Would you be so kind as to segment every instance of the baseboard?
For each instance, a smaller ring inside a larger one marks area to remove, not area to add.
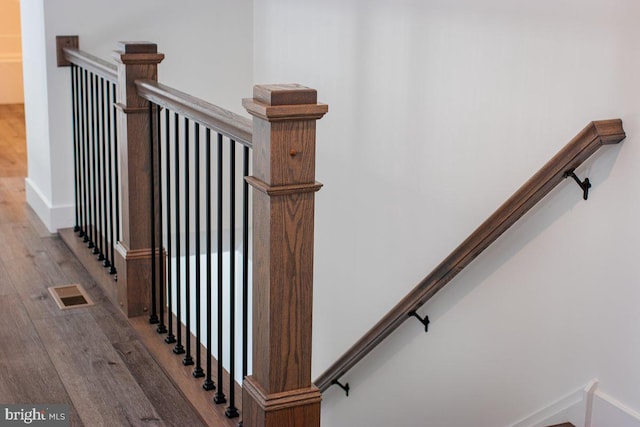
[[[74,205],[60,205],[54,206],[48,198],[43,194],[35,183],[27,177],[25,180],[25,193],[27,203],[38,216],[49,232],[54,233],[59,229],[71,227],[74,225]]]
[[[598,389],[598,380],[594,379],[584,387],[568,394],[542,409],[510,426],[515,427],[542,427],[566,422],[570,422],[578,427],[640,427],[640,414]]]
[[[640,413],[637,412],[623,404],[607,394],[597,390],[594,395],[593,406],[593,415],[590,426],[584,426],[587,427],[640,427]]]
[[[587,396],[588,392],[585,390],[591,386],[587,386],[587,388],[580,388],[564,396],[538,411],[511,425],[511,427],[543,427],[566,422],[570,422],[579,427],[584,426],[588,400]]]

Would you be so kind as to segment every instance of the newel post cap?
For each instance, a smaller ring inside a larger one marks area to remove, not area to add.
[[[269,85],[255,85],[253,91],[253,98],[244,98],[242,104],[252,116],[254,116],[270,122],[288,120],[316,120],[321,118],[328,112],[328,105],[317,102],[317,90],[298,84],[271,84]]]
[[[117,47],[113,54],[114,59],[119,62],[125,64],[159,64],[164,58],[164,54],[157,52],[157,44],[155,43],[140,41],[122,41],[117,43]]]

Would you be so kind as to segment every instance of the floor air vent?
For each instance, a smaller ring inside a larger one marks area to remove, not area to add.
[[[66,285],[50,287],[49,290],[60,309],[64,310],[69,309],[85,307],[95,305],[80,284],[73,284],[71,285]]]

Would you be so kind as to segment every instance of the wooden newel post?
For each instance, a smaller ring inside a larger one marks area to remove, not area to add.
[[[297,85],[259,85],[254,87],[253,99],[245,99],[242,104],[253,117],[253,176],[246,179],[253,186],[253,356],[253,374],[243,381],[243,423],[245,427],[265,426],[272,427],[319,427],[321,393],[312,383],[311,374],[314,214],[314,194],[322,185],[315,181],[315,138],[316,122],[329,110],[326,104],[318,104],[316,90]]]
[[[150,214],[150,161],[149,120],[148,101],[138,97],[134,81],[140,79],[157,80],[157,65],[164,59],[164,55],[158,53],[156,44],[144,42],[120,42],[113,55],[118,67],[117,119],[119,151],[121,209],[121,235],[117,245],[116,267],[118,271],[117,289],[116,293],[119,305],[125,314],[130,317],[144,314],[149,311],[151,274],[150,258],[152,253],[150,246],[151,237]]]

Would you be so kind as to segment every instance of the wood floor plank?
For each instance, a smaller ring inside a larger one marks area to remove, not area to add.
[[[119,351],[121,357],[125,362],[145,393],[148,398],[154,405],[161,417],[168,425],[197,427],[206,425],[191,407],[182,394],[168,378],[149,354],[145,347],[137,340],[115,343],[114,347]],[[206,402],[211,406],[211,402]]]
[[[45,247],[53,260],[63,272],[70,282],[87,284],[90,297],[96,302],[96,306],[88,310],[105,335],[110,341],[122,360],[138,383],[163,420],[170,425],[200,426],[205,425],[181,393],[167,377],[144,346],[137,340],[137,335],[123,314],[111,303],[102,290],[93,280],[65,244],[58,236],[42,239]]]
[[[0,152],[2,152],[2,156],[0,156],[0,177],[15,176],[26,176],[26,148],[24,142],[25,137],[24,114],[24,110],[22,105],[19,104],[15,105],[0,105]]]
[[[229,419],[224,415],[226,404],[214,405],[212,401],[215,391],[204,392],[202,388],[202,379],[197,380],[192,377],[193,367],[182,365],[182,356],[176,355],[171,351],[171,346],[167,345],[143,316],[129,319],[139,338],[149,350],[153,357],[163,368],[200,414],[211,426],[222,427],[236,427],[239,419]],[[241,410],[241,401],[242,389],[235,381],[236,407]],[[224,382],[223,386],[225,394],[228,395],[230,377],[226,369],[223,373]],[[216,360],[212,359],[212,378],[217,381]],[[194,353],[196,341],[192,334],[192,353]],[[182,336],[186,336],[186,328],[181,324]],[[202,353],[206,355],[206,350],[201,346]],[[174,316],[174,326],[178,321]]]
[[[7,272],[7,275],[12,282],[17,292],[23,297],[22,301],[33,319],[53,317],[63,315],[46,288],[52,286],[68,284],[67,279],[51,261],[46,251],[38,246],[38,239],[31,228],[25,224],[0,224],[0,239],[8,249],[0,251],[0,257]]]
[[[160,417],[105,335],[101,331],[90,313],[80,312],[75,314],[48,319],[38,319],[33,322],[63,383],[81,418],[87,425],[147,425],[162,426],[167,425]]]
[[[0,260],[0,296],[7,295],[16,295],[17,293],[13,285],[8,276],[8,274],[1,259]]]
[[[50,232],[30,206],[28,206],[25,201],[25,210],[24,208],[25,216],[25,222],[29,224],[36,235],[40,237],[49,237],[56,234]]]
[[[72,405],[71,416],[72,425],[83,425],[62,382],[25,309],[17,295],[5,295],[0,297],[0,340],[4,345],[0,346],[0,402],[8,404],[30,403],[55,404],[55,403]]]
[[[13,178],[3,178],[0,182],[0,223],[22,223],[25,219],[25,207],[24,178],[19,177]]]
[[[182,394],[169,379],[137,338],[131,326],[60,239],[50,233],[25,201],[26,147],[24,136],[24,111],[21,105],[11,106],[0,105],[0,240],[3,244],[0,248],[0,368],[0,403],[66,403],[72,406],[71,426],[127,426],[152,425],[199,426],[204,424]],[[47,290],[50,285],[81,283],[97,305],[92,307],[60,311]]]

